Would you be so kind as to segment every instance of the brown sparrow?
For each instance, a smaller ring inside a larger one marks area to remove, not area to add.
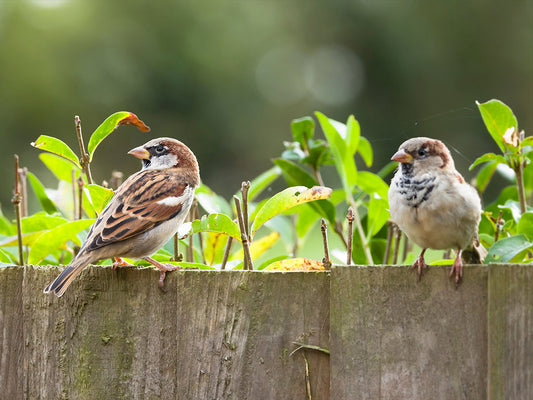
[[[89,264],[106,258],[123,257],[146,260],[161,270],[160,287],[163,283],[165,272],[179,268],[172,265],[164,265],[149,257],[160,248],[175,234],[187,215],[194,198],[195,188],[200,184],[199,167],[195,156],[189,148],[179,141],[171,138],[159,138],[150,141],[144,145],[133,149],[129,153],[142,160],[143,164],[142,170],[130,176],[116,191],[114,196],[92,226],[85,242],[69,266],[51,283],[44,289],[45,293],[54,292],[58,297],[62,296],[75,277]]]
[[[392,160],[399,162],[399,168],[392,180],[389,190],[389,205],[391,218],[410,239],[423,249],[413,266],[418,268],[418,275],[420,280],[423,268],[428,268],[423,258],[427,248],[440,250],[456,248],[457,254],[450,273],[451,278],[455,272],[456,285],[462,277],[462,251],[479,243],[477,233],[481,215],[481,201],[475,189],[469,185],[455,168],[453,160],[448,149],[441,141],[424,137],[408,139],[400,146],[398,151],[392,156]]]

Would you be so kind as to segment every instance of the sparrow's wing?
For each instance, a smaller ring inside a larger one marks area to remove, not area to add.
[[[113,198],[92,227],[82,250],[89,251],[139,235],[176,216],[184,209],[185,203],[189,203],[192,196],[194,188],[175,175],[162,173],[156,170],[145,170],[134,174],[123,183]]]

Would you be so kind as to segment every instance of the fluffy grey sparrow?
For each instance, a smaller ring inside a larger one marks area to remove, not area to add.
[[[455,168],[453,160],[447,147],[439,140],[423,137],[406,140],[391,159],[400,163],[399,168],[392,180],[389,191],[389,205],[391,218],[410,239],[423,249],[413,266],[418,268],[419,280],[423,269],[427,267],[423,257],[427,248],[436,249],[456,249],[457,254],[450,272],[450,278],[454,275],[456,284],[460,281],[463,273],[462,251],[479,245],[478,234],[478,226],[481,216],[481,203],[479,195],[473,187],[469,185]]]
[[[75,277],[89,264],[106,258],[123,257],[147,260],[161,271],[160,283],[161,287],[166,272],[179,268],[172,265],[164,265],[149,257],[160,248],[175,234],[187,215],[193,201],[195,189],[200,184],[199,167],[195,156],[189,148],[179,141],[171,138],[158,138],[128,152],[143,161],[142,170],[130,176],[117,190],[114,196],[92,226],[85,242],[69,266],[51,283],[44,289],[45,293],[53,292],[58,296],[62,296]]]

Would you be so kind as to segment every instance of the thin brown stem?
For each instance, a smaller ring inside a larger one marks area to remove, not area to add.
[[[359,234],[364,254],[368,264],[373,265],[374,264],[370,248],[369,242],[366,237],[365,234],[358,211],[357,205],[354,200],[350,193],[348,203],[352,206],[357,230]]]
[[[76,220],[77,214],[77,182],[75,176],[75,171],[74,167],[71,171],[72,194],[73,204],[73,220]]]
[[[223,258],[221,265],[221,270],[224,270],[228,260],[233,240],[233,237],[229,236],[225,247]]]
[[[21,205],[21,214],[22,218],[27,217],[28,215],[27,191],[27,174],[28,170],[25,166],[24,168],[19,168],[20,186],[22,198]]]
[[[190,215],[192,216],[191,221],[192,222],[193,220],[200,219],[198,207],[198,203],[196,199],[194,199],[193,208],[193,213]],[[207,264],[203,247],[203,237],[201,232],[199,232],[198,235],[199,240],[200,252],[202,256],[202,260],[204,264]]]
[[[515,169],[516,181],[521,214],[523,214],[527,211],[526,204],[527,204],[526,199],[525,189],[524,182],[524,163],[521,159]]]
[[[347,240],[345,236],[344,237],[344,232],[342,223],[339,221],[335,221],[334,230],[334,231],[339,237],[342,241],[344,246],[347,248],[348,246]]]
[[[331,270],[331,263],[330,259],[328,242],[327,235],[327,226],[326,222],[324,218],[322,218],[321,221],[321,229],[323,241],[324,253],[323,263],[325,270]]]
[[[81,176],[80,176],[77,181],[78,187],[78,209],[77,218],[78,220],[82,219],[83,215],[83,192],[84,182]]]
[[[495,223],[495,228],[494,243],[495,243],[499,240],[499,236],[502,226],[503,228],[504,221],[502,220],[502,216],[503,210],[500,210],[499,215]]]
[[[87,178],[87,183],[92,184],[93,182],[90,167],[89,154],[86,152],[82,134],[81,123],[79,116],[75,116],[75,123],[78,141],[81,155],[80,159],[81,165]]]
[[[394,225],[391,220],[387,221],[387,242],[384,257],[383,264],[387,264],[389,263],[391,251],[393,235]],[[396,246],[399,246],[399,243],[396,243]]]
[[[242,209],[244,226],[246,231],[246,234],[249,240],[251,241],[249,230],[249,225],[248,204],[248,194],[250,187],[250,182],[248,181],[244,181],[246,182],[242,182],[241,188],[242,200]]]
[[[395,225],[394,228],[394,248],[392,258],[392,263],[393,265],[397,264],[400,245],[400,242],[402,233],[401,231],[397,225]]]
[[[19,158],[16,154],[14,155],[15,161],[15,184],[14,195],[12,199],[12,203],[14,206],[16,219],[17,231],[17,237],[19,256],[19,265],[23,266],[24,262],[24,257],[22,241],[21,211],[22,194],[20,190],[19,171]]]
[[[349,207],[347,215],[348,225],[348,233],[347,242],[348,240],[347,249],[347,265],[351,265],[352,258],[353,238],[353,230],[354,212],[352,207]]]
[[[242,269],[253,270],[253,265],[249,244],[248,238],[246,232],[240,199],[236,196],[234,196],[234,200],[240,229],[242,242],[244,257],[244,268]]]

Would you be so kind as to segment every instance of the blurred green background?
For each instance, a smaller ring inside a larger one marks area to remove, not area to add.
[[[481,153],[498,150],[484,128],[474,101],[498,98],[510,105],[527,134],[533,123],[533,1],[390,1],[378,0],[344,1],[237,1],[41,0],[0,0],[0,203],[7,214],[12,215],[13,153],[20,154],[22,166],[27,166],[49,185],[55,185],[52,175],[45,171],[30,143],[42,134],[59,137],[77,151],[73,115],[80,115],[86,142],[94,129],[111,113],[122,110],[134,112],[153,129],[146,135],[129,126],[122,127],[97,149],[92,173],[97,182],[109,178],[112,168],[129,175],[140,168],[140,163],[125,152],[154,137],[171,136],[186,142],[199,158],[203,182],[226,197],[238,189],[242,180],[251,179],[272,165],[270,159],[282,153],[284,140],[290,140],[290,120],[319,111],[342,122],[353,113],[375,150],[374,172],[384,165],[402,141],[413,136],[428,136],[443,139],[451,148],[459,170],[470,177],[467,167]]]

